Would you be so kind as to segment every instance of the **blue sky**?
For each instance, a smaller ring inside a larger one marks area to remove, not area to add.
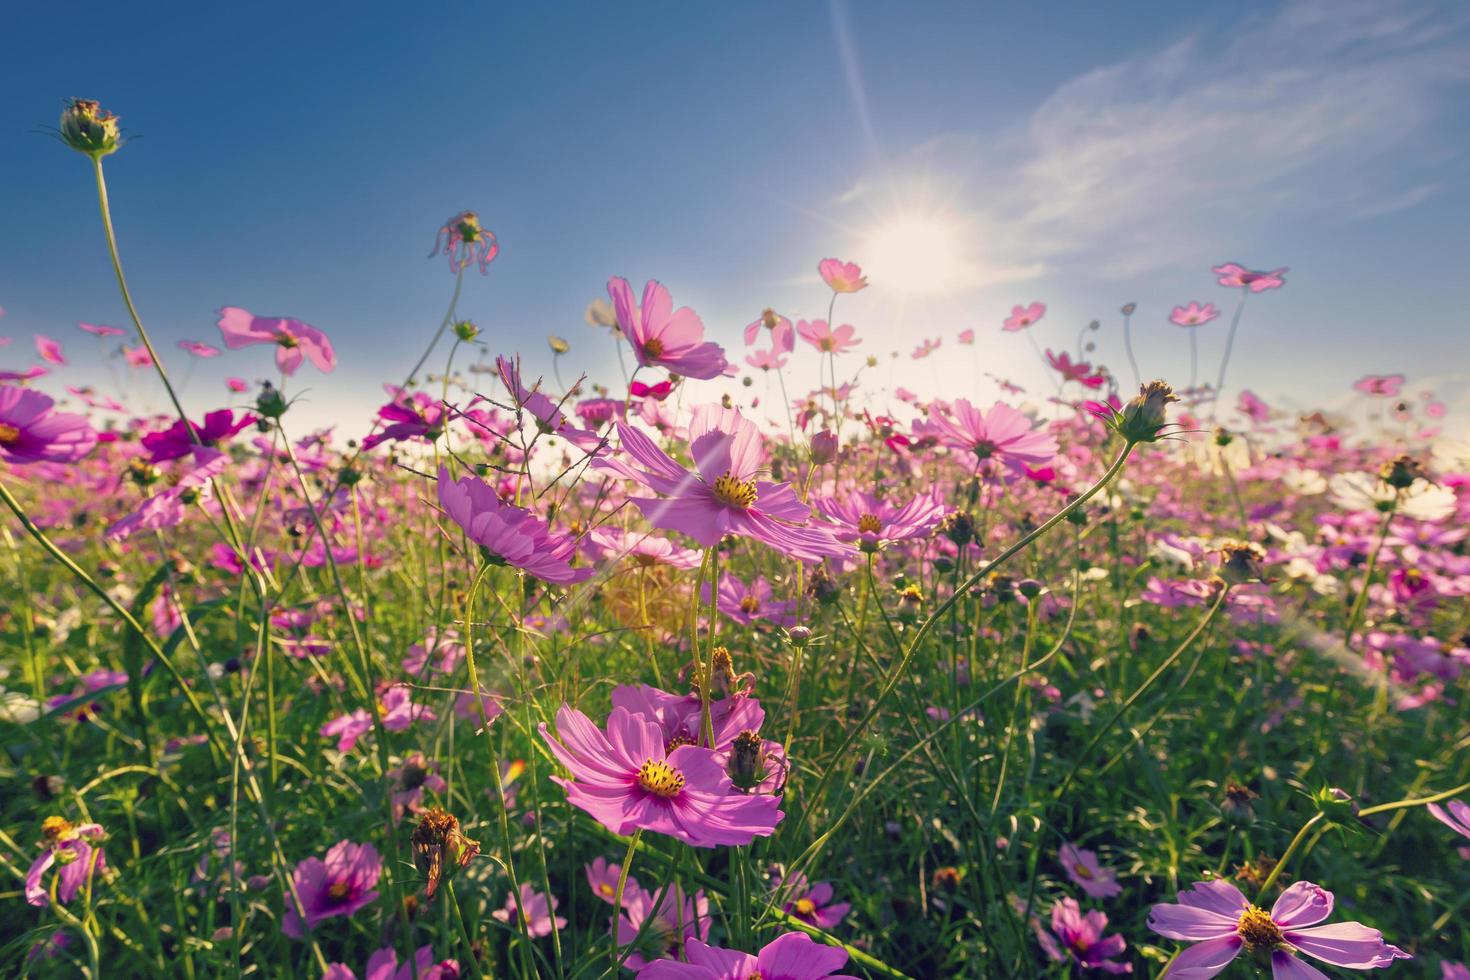
[[[493,352],[521,350],[534,366],[549,367],[548,331],[573,341],[565,367],[616,380],[610,348],[581,318],[610,275],[660,279],[736,354],[740,327],[767,304],[794,315],[823,316],[826,297],[815,262],[832,254],[867,264],[875,285],[838,308],[886,365],[872,380],[988,395],[975,366],[1033,383],[1042,378],[1034,351],[998,326],[1013,304],[1041,300],[1051,307],[1037,334],[1044,346],[1070,346],[1088,319],[1104,320],[1096,354],[1126,378],[1117,307],[1136,301],[1135,338],[1144,372],[1182,380],[1188,369],[1184,334],[1164,320],[1176,303],[1232,300],[1207,269],[1230,258],[1263,268],[1290,266],[1289,285],[1247,309],[1231,381],[1284,404],[1336,403],[1364,372],[1402,372],[1468,410],[1470,199],[1470,8],[1389,0],[1204,4],[751,3],[747,4],[147,4],[32,4],[10,18],[0,62],[0,215],[0,337],[0,366],[29,364],[33,332],[62,339],[74,361],[42,387],[125,378],[139,404],[163,407],[148,378],[103,360],[76,320],[126,325],[103,250],[87,163],[45,136],[66,96],[94,97],[120,114],[133,141],[107,163],[124,260],[145,318],[181,377],[188,366],[176,340],[217,341],[213,311],[223,304],[305,319],[330,333],[340,354],[333,376],[298,375],[311,390],[308,418],[340,421],[350,433],[419,354],[444,310],[453,281],[442,259],[426,259],[437,225],[460,208],[476,208],[503,246],[487,277],[471,276],[459,311],[482,325]],[[906,273],[885,228],[942,228],[944,287],[921,296],[893,284]],[[223,376],[267,377],[269,353],[254,349],[190,368],[185,401],[198,412],[224,402]],[[944,357],[911,363],[907,354],[922,336],[945,337]],[[1201,334],[1203,376],[1214,371],[1224,322]],[[979,351],[953,357],[954,333],[970,326],[982,337]]]

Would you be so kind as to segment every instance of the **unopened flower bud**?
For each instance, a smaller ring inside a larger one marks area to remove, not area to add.
[[[1152,442],[1158,441],[1167,423],[1167,405],[1178,400],[1171,387],[1163,381],[1153,381],[1141,386],[1140,392],[1121,409],[1112,411],[1106,418],[1108,425],[1129,443]]]
[[[1136,303],[1130,302],[1121,307],[1121,313],[1126,316],[1131,316],[1136,310]]]
[[[1220,808],[1225,817],[1233,822],[1247,824],[1253,822],[1254,818],[1253,802],[1259,795],[1247,787],[1232,780],[1228,780],[1224,788],[1224,798],[1220,804]]]
[[[263,419],[278,419],[285,414],[289,406],[281,392],[268,383],[263,383],[261,391],[256,400],[256,410]]]
[[[813,635],[812,631],[809,627],[799,625],[792,627],[788,630],[788,637],[793,647],[802,648],[806,646],[810,641]]]
[[[1262,580],[1263,575],[1261,564],[1265,558],[1264,552],[1255,544],[1242,542],[1229,542],[1221,546],[1219,576],[1232,585]]]
[[[1044,584],[1035,579],[1028,578],[1020,580],[1016,585],[1016,589],[1020,594],[1028,599],[1034,598],[1040,595],[1044,590]]]
[[[122,142],[119,130],[119,119],[113,114],[100,108],[99,103],[93,100],[71,99],[61,115],[59,129],[62,141],[75,150],[96,159],[114,152],[119,148]]]
[[[817,465],[823,465],[830,462],[835,458],[838,448],[838,440],[836,435],[829,430],[824,429],[812,437],[811,444],[811,461]]]
[[[1380,476],[1384,483],[1396,489],[1405,489],[1423,476],[1423,467],[1418,461],[1407,455],[1401,455],[1384,464],[1380,469]]]
[[[756,731],[746,730],[739,733],[732,743],[727,768],[727,774],[736,788],[746,791],[756,788],[763,780],[765,775],[764,756],[764,741]]]
[[[466,342],[473,341],[478,335],[480,331],[478,327],[473,321],[467,320],[455,322],[452,329],[455,335],[459,340]]]
[[[549,334],[547,339],[549,347],[557,355],[569,353],[570,345],[568,341],[555,334]]]

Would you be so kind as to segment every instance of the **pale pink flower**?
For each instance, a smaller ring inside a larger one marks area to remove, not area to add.
[[[674,310],[669,290],[654,279],[646,283],[641,306],[635,304],[631,286],[625,278],[611,277],[606,287],[616,313],[618,326],[628,341],[640,366],[658,366],[685,377],[706,380],[718,377],[726,372],[726,360],[723,349],[717,344],[705,341],[702,321],[689,306]]]
[[[77,326],[84,331],[100,337],[115,337],[124,336],[127,331],[116,327],[111,326],[94,324],[83,322],[78,322]]]
[[[1220,314],[1217,308],[1211,303],[1207,303],[1202,306],[1197,302],[1192,301],[1186,306],[1180,306],[1173,309],[1169,319],[1174,324],[1187,327],[1195,327],[1203,325],[1217,318]]]
[[[1008,332],[1016,332],[1028,328],[1040,320],[1046,314],[1046,306],[1039,302],[1034,302],[1026,307],[1014,306],[1010,317],[1004,321],[1003,329]]]
[[[818,270],[820,275],[835,293],[849,293],[859,291],[867,287],[869,281],[857,264],[843,261],[833,258],[825,258],[819,263]]]
[[[38,356],[44,361],[58,365],[64,365],[68,363],[63,354],[60,343],[51,338],[36,334],[34,338]]]
[[[850,325],[841,325],[834,329],[824,320],[797,320],[796,333],[806,342],[820,351],[837,354],[845,352],[856,347],[860,342],[855,336],[855,329]]]
[[[1282,287],[1285,282],[1284,275],[1289,269],[1285,267],[1270,271],[1257,271],[1248,269],[1238,263],[1231,262],[1212,268],[1220,285],[1231,288],[1243,288],[1255,293]]]
[[[1398,396],[1405,381],[1405,376],[1401,374],[1385,375],[1377,375],[1369,374],[1354,383],[1353,388],[1366,394],[1389,397]]]

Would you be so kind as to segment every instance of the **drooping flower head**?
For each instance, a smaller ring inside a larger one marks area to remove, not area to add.
[[[257,344],[267,343],[276,345],[276,362],[279,370],[288,375],[294,374],[304,357],[325,374],[334,370],[336,361],[334,349],[330,341],[322,331],[301,321],[289,318],[257,316],[239,307],[225,307],[220,310],[219,327],[226,347],[233,350]]]
[[[717,344],[705,341],[703,324],[697,314],[688,307],[673,309],[671,296],[667,288],[655,280],[646,282],[641,305],[635,304],[631,285],[623,277],[611,277],[607,285],[619,328],[628,341],[640,366],[661,367],[684,377],[706,380],[721,376],[727,370],[724,350]]]
[[[430,258],[442,253],[447,257],[451,272],[458,273],[472,263],[478,264],[481,274],[486,274],[490,263],[497,257],[499,248],[496,236],[482,225],[476,211],[465,210],[453,216],[438,230],[434,247],[430,254]]]
[[[774,796],[737,793],[713,750],[685,743],[669,749],[658,722],[615,706],[608,718],[606,730],[599,729],[581,712],[566,705],[558,711],[555,738],[543,723],[539,731],[557,759],[567,768],[573,778],[552,777],[567,792],[568,800],[617,834],[628,834],[637,828],[665,834],[697,847],[743,846],[758,836],[770,836],[783,815]]]
[[[760,332],[763,328],[771,334],[771,352],[776,353],[790,353],[794,347],[794,329],[790,320],[767,307],[762,313],[760,317],[745,326],[743,336],[746,344],[751,345],[755,343]]]
[[[1177,904],[1155,904],[1150,911],[1148,927],[1167,938],[1196,943],[1177,955],[1167,975],[1178,980],[1203,980],[1216,974],[1243,951],[1271,965],[1275,977],[1282,980],[1322,975],[1294,960],[1299,952],[1336,966],[1361,970],[1388,967],[1395,959],[1410,958],[1405,952],[1383,941],[1382,933],[1354,921],[1319,926],[1331,913],[1334,905],[1333,894],[1310,882],[1298,881],[1284,890],[1269,912],[1254,905],[1228,880],[1197,882],[1190,890],[1179,892]]]
[[[97,435],[85,417],[77,414],[52,411],[55,403],[49,396],[32,389],[0,384],[0,461],[15,464],[42,462],[69,463],[84,457],[96,445]]]
[[[502,501],[493,488],[477,477],[469,474],[453,481],[447,468],[440,467],[438,478],[438,499],[445,512],[480,547],[488,560],[521,568],[528,574],[547,582],[565,585],[584,581],[595,573],[593,568],[572,568],[570,562],[575,550],[574,538],[553,532],[548,525],[529,511]]]

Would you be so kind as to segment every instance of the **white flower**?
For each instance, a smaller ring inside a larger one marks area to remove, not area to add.
[[[1396,491],[1374,475],[1365,473],[1336,474],[1329,483],[1333,502],[1342,509],[1356,511],[1375,510],[1386,511],[1395,498]],[[1455,511],[1456,497],[1453,491],[1420,478],[1401,492],[1397,513],[1411,519],[1430,521],[1443,519]]]
[[[1308,496],[1322,494],[1328,489],[1328,483],[1319,471],[1307,469],[1301,470],[1289,470],[1282,475],[1281,480],[1288,490],[1300,496]]]

